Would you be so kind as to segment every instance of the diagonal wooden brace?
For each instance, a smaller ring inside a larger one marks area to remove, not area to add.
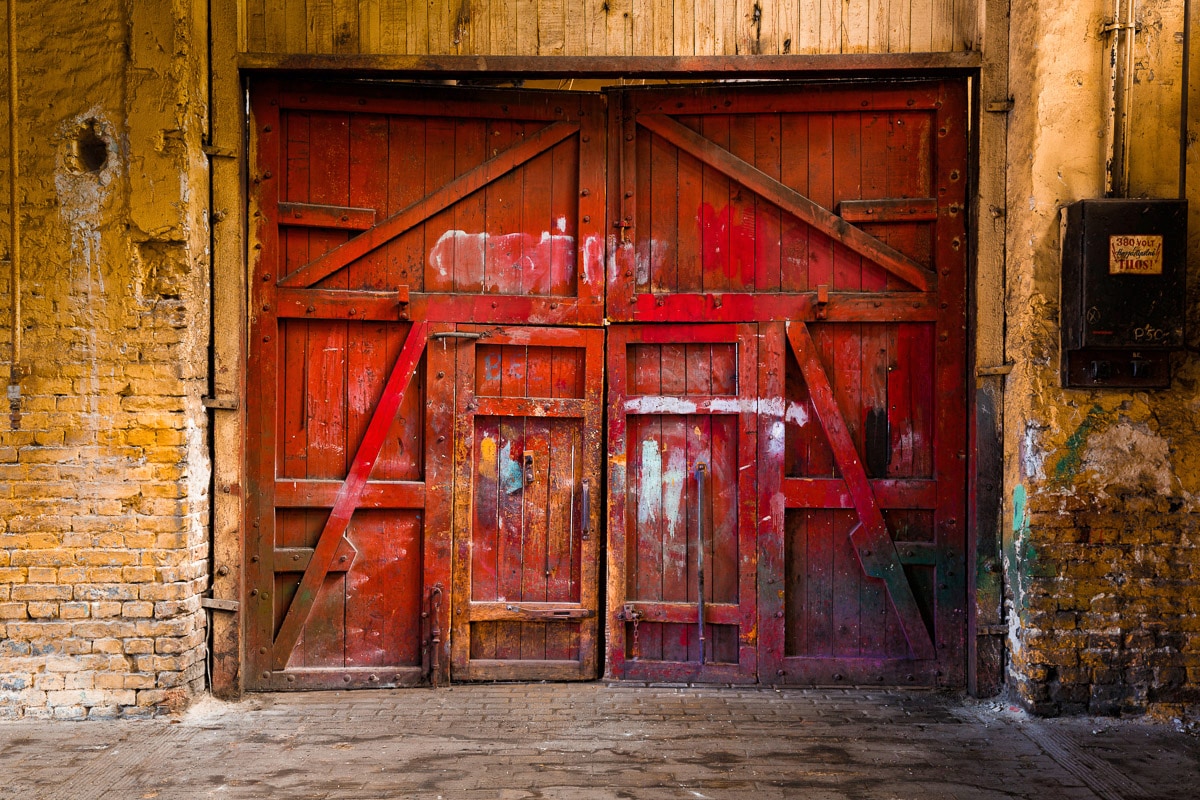
[[[398,356],[345,480],[339,490],[329,517],[320,535],[273,645],[272,664],[274,669],[285,669],[310,613],[354,512],[360,502],[369,477],[419,362],[428,338],[429,322],[422,321],[413,325]]]
[[[745,186],[759,195],[922,291],[929,291],[937,283],[933,272],[884,242],[855,226],[715,143],[665,115],[643,115],[638,117],[638,123],[670,143]]]
[[[555,123],[532,134],[523,140],[451,181],[442,187],[383,220],[337,247],[280,279],[277,284],[282,287],[304,288],[313,286],[319,281],[398,236],[437,213],[551,148],[580,130],[578,124],[564,121]]]
[[[883,581],[911,649],[917,659],[933,659],[936,655],[934,646],[876,498],[836,400],[829,378],[821,362],[806,323],[788,323],[787,334],[798,361],[815,410],[830,444],[834,459],[850,494],[861,522],[849,533],[864,574]]]

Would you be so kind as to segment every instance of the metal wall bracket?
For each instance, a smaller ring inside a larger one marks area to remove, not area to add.
[[[1015,102],[1010,98],[1002,101],[992,101],[985,104],[985,111],[993,113],[1008,113],[1014,108]]]
[[[202,145],[202,151],[211,158],[226,158],[235,159],[240,156],[236,148],[223,148],[210,145]]]
[[[202,397],[202,403],[205,408],[223,410],[237,410],[239,407],[239,401],[238,397],[226,396],[224,397]]]
[[[216,610],[231,612],[235,612],[239,611],[240,605],[238,601],[205,597],[200,598],[200,607]]]

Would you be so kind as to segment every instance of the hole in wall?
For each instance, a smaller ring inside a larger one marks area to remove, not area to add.
[[[107,165],[108,157],[108,141],[103,134],[100,123],[95,119],[87,119],[80,127],[70,143],[71,166],[74,172],[99,172]]]

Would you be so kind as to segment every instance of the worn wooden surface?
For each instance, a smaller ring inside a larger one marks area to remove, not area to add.
[[[785,55],[792,54],[944,52],[971,49],[977,42],[978,0],[757,0],[679,0],[675,2],[618,0],[525,0],[518,2],[383,0],[339,0],[325,3],[312,0],[239,0],[239,41],[246,52],[333,54],[480,54],[541,56],[584,55]]]
[[[747,681],[756,680],[755,529],[757,341],[755,325],[620,326],[609,329],[609,605],[608,654],[610,671],[615,677],[654,680]],[[699,641],[700,603],[704,604],[705,642]]]
[[[597,330],[460,326],[459,331],[481,337],[459,339],[454,400],[456,412],[455,551],[453,586],[452,676],[457,680],[576,679],[595,677],[598,666],[597,636],[599,608],[598,559],[600,538],[592,533],[599,528],[600,447],[603,333]]]
[[[592,94],[454,89],[355,87],[264,81],[254,90],[256,261],[251,294],[247,604],[250,686],[404,685],[425,680],[580,679],[598,674],[602,627],[609,675],[648,680],[961,684],[964,673],[966,466],[965,318],[967,141],[965,84],[955,80],[798,87],[660,87]],[[598,594],[599,551],[604,535],[609,548],[606,606]]]

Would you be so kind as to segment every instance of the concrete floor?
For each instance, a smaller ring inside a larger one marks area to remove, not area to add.
[[[977,702],[934,692],[859,690],[799,690],[534,684],[458,686],[449,689],[252,695],[236,705],[207,699],[179,718],[136,721],[0,723],[0,798],[48,800],[90,798],[445,798],[799,798],[962,799],[1015,798],[1148,798],[1200,798],[1200,738],[1177,725],[1097,718],[1035,719],[999,702]]]

